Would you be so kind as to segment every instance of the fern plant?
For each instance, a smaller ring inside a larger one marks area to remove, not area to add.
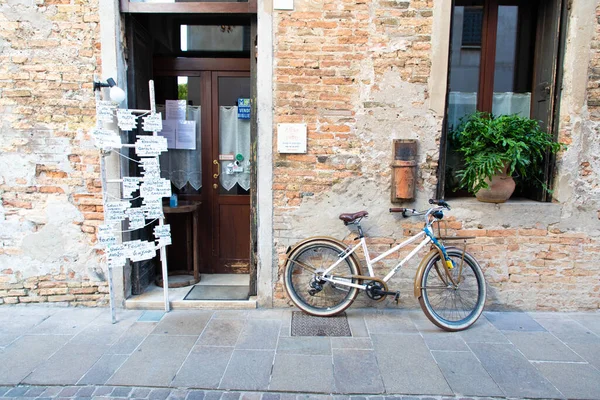
[[[516,115],[508,115],[494,116],[488,113],[477,112],[462,118],[458,128],[451,132],[451,139],[457,150],[463,157],[464,167],[457,172],[460,186],[474,193],[488,187],[488,181],[495,175],[505,171],[510,176],[518,174],[521,178],[542,185],[543,169],[543,160],[548,152],[555,153],[561,149],[561,145],[553,141],[551,136],[540,128],[538,121]]]

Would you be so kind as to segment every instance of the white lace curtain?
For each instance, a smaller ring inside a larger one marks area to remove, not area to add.
[[[172,182],[175,187],[182,189],[188,182],[195,190],[199,190],[202,186],[201,155],[201,137],[200,133],[201,121],[201,117],[200,106],[187,106],[186,116],[186,120],[196,122],[196,145],[195,150],[169,149],[167,152],[163,152],[160,156],[161,177],[168,179]],[[164,107],[157,106],[157,111],[162,111],[164,118]]]
[[[521,116],[529,117],[530,113],[531,93],[494,92],[493,96],[492,111],[493,115],[504,115],[517,114]],[[461,117],[476,112],[477,97],[477,93],[471,92],[449,92],[448,117],[448,125],[451,129],[457,127]]]
[[[249,190],[250,186],[250,164],[249,160],[250,152],[250,119],[238,119],[238,107],[225,107],[223,106],[219,108],[219,122],[220,132],[219,155],[232,155],[235,160],[220,160],[221,166],[220,182],[224,189],[229,191],[237,184],[245,190]],[[235,158],[243,158],[239,161]]]

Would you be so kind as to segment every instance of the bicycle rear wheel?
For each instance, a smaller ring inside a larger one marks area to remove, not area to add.
[[[327,317],[341,313],[352,304],[358,293],[358,288],[333,283],[320,279],[319,275],[342,257],[346,248],[341,244],[327,240],[315,239],[307,242],[294,249],[290,255],[284,271],[284,282],[287,293],[294,304],[302,310],[311,315]],[[338,264],[327,276],[342,281],[354,283],[359,281],[351,275],[359,275],[359,268],[351,255]]]
[[[444,265],[444,261],[439,254],[435,254],[426,265],[421,282],[422,294],[419,300],[422,309],[426,316],[437,326],[448,331],[456,331],[463,330],[474,324],[483,311],[486,295],[486,286],[482,270],[473,256],[465,252],[462,264],[462,272],[460,267],[463,256],[463,251],[455,248],[446,248],[447,254],[454,263],[455,267],[448,271]]]

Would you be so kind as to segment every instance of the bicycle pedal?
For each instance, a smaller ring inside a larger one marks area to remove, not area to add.
[[[398,290],[394,295],[393,301],[396,303],[397,306],[399,303],[400,293]]]

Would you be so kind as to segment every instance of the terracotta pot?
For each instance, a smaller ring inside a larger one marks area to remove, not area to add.
[[[476,198],[481,202],[498,203],[502,203],[509,199],[514,192],[516,184],[512,177],[503,172],[493,176],[491,182],[487,179],[488,188],[479,190],[476,194]]]

